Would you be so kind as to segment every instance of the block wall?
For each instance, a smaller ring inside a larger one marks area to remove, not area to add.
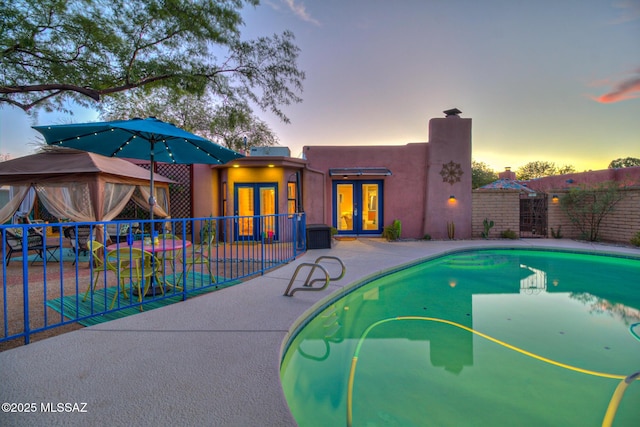
[[[481,238],[484,230],[483,222],[485,218],[494,221],[494,226],[489,233],[489,238],[500,238],[501,232],[509,229],[519,234],[520,209],[519,192],[515,190],[502,190],[490,191],[474,190],[472,197],[472,234],[473,238]]]
[[[628,244],[630,240],[636,233],[640,231],[640,189],[635,188],[621,190],[625,197],[615,206],[614,211],[605,216],[600,227],[600,240],[606,242],[615,242],[624,244]],[[577,239],[581,239],[581,233],[576,227],[572,225],[568,217],[562,210],[560,206],[560,202],[553,202],[550,196],[548,215],[548,221],[549,237],[551,237],[551,226],[556,231],[561,224],[562,237],[566,238]],[[560,198],[567,192],[555,192]]]

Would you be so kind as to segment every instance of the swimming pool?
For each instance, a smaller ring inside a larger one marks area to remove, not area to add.
[[[625,377],[640,371],[640,260],[588,254],[531,250],[503,250],[493,249],[452,253],[379,278],[332,302],[299,329],[289,343],[281,364],[281,379],[284,393],[293,415],[300,426],[351,425],[355,426],[540,425],[587,426],[615,420],[614,426],[640,426],[640,381],[623,382]]]

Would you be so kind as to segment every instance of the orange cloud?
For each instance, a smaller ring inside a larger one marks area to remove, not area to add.
[[[598,97],[591,97],[596,101],[602,103],[613,103],[640,97],[640,75],[625,80],[617,84],[614,89]]]

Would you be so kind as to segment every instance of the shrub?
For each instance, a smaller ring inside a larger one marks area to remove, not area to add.
[[[423,240],[431,240],[432,238],[430,234],[426,234],[423,236]]]
[[[557,231],[556,232],[552,226],[551,231],[551,233],[553,238],[560,239],[562,238],[561,227],[561,225],[559,225],[557,229]]]
[[[510,229],[507,229],[501,232],[501,237],[507,239],[518,239],[518,236],[516,232]]]
[[[632,245],[640,247],[640,231],[636,233],[634,237],[632,237],[630,241]]]
[[[560,203],[562,209],[581,233],[581,237],[589,241],[598,241],[601,223],[606,216],[614,211],[616,205],[624,198],[624,194],[615,182],[607,182],[592,186],[586,186],[571,188],[567,194],[561,198]]]
[[[391,225],[385,226],[383,230],[382,237],[386,238],[389,241],[394,241],[400,239],[401,233],[401,221],[396,218]]]

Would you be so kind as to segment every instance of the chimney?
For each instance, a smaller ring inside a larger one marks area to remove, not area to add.
[[[515,172],[512,172],[510,167],[506,167],[504,172],[500,172],[498,175],[499,179],[503,179],[514,180],[516,179],[516,175]]]

